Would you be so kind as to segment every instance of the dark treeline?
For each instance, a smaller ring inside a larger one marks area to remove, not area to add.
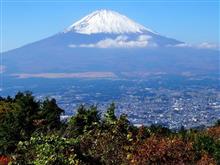
[[[103,116],[98,110],[96,106],[86,107],[82,105],[78,107],[77,113],[65,122],[60,121],[60,115],[65,113],[57,104],[55,99],[46,99],[42,101],[38,101],[30,92],[23,93],[19,92],[14,97],[0,98],[0,164],[20,164],[53,165],[92,164],[96,165],[103,164],[112,165],[127,164],[141,165],[150,164],[204,164],[220,164],[220,122],[217,122],[215,126],[201,130],[192,129],[188,130],[182,129],[178,131],[172,131],[167,128],[157,125],[136,127],[132,125],[124,114],[118,117],[115,114],[115,105],[111,103]]]

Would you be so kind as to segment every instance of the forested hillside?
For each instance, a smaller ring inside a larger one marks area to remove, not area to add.
[[[22,93],[18,92],[14,97],[0,98],[0,165],[5,164],[20,164],[53,165],[92,164],[96,165],[101,164],[124,164],[122,165],[131,164],[137,165],[154,164],[196,164],[200,165],[211,164],[220,164],[220,122],[216,122],[215,126],[203,129],[194,129],[186,130],[183,128],[177,131],[171,130],[162,126],[158,125],[136,127],[130,123],[125,114],[118,117],[115,114],[115,105],[112,103],[106,111],[105,114],[101,114],[96,106],[87,107],[82,105],[78,107],[77,113],[66,121],[61,121],[59,116],[65,113],[57,104],[55,99],[46,99],[42,101],[38,101],[32,94],[28,92]]]

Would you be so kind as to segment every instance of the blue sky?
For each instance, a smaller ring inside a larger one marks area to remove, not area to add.
[[[165,2],[160,0],[140,1],[122,1],[110,0],[112,1],[105,0],[95,1],[91,0],[73,1],[68,0],[60,1],[53,1],[49,0],[45,1],[41,0],[37,1],[1,0],[2,8],[1,12],[2,24],[1,30],[2,40],[2,51],[5,51],[16,48],[21,46],[47,37],[61,31],[68,26],[93,11],[99,9],[107,9],[114,10],[129,17],[139,23],[163,35],[167,36],[192,44],[197,44],[203,42],[207,42],[219,44],[219,1],[208,0],[178,1],[170,0]]]

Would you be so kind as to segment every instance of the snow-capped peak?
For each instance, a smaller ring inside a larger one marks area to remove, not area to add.
[[[68,27],[64,32],[68,32],[71,31],[84,34],[104,33],[113,33],[117,34],[130,33],[142,33],[148,31],[152,32],[152,31],[137,23],[125,16],[120,14],[117,12],[109,10],[105,10],[101,9],[103,10],[98,10],[86,16],[80,20]]]

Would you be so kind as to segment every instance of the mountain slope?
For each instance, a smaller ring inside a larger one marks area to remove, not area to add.
[[[112,72],[115,74],[120,75],[124,72],[137,72],[141,73],[152,72],[181,73],[184,72],[205,73],[209,72],[210,73],[218,71],[218,51],[214,50],[205,50],[177,46],[183,44],[183,42],[170,38],[165,37],[148,29],[143,26],[120,14],[119,13],[107,10],[100,10],[92,13],[77,22],[73,24],[62,32],[56,34],[50,37],[24,46],[20,48],[3,53],[4,69],[6,75],[20,74],[27,73],[31,74],[40,73],[64,73],[87,72]]]

